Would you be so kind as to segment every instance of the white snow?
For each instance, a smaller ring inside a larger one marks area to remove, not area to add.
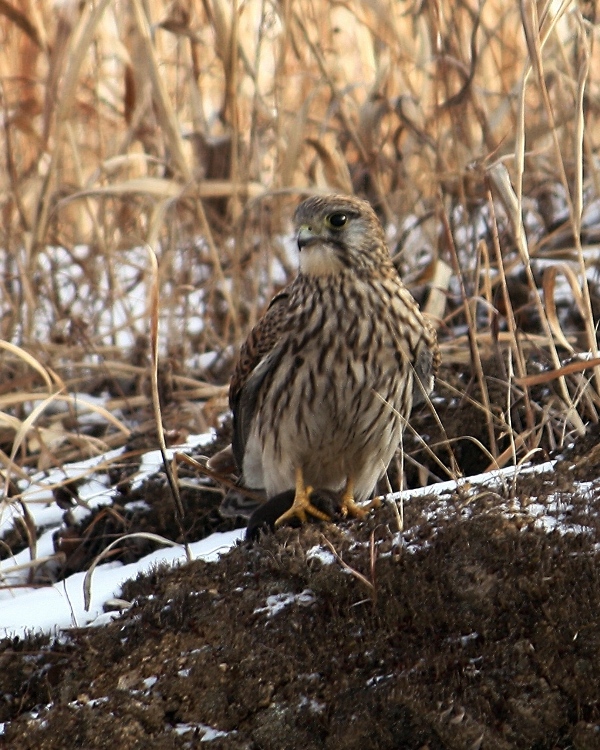
[[[159,450],[150,451],[143,455],[138,473],[132,479],[131,486],[132,490],[137,488],[148,478],[162,469],[163,465],[162,453]],[[168,461],[172,460],[175,453],[185,453],[196,447],[202,447],[211,443],[215,437],[214,431],[198,435],[189,436],[185,444],[180,445],[167,449],[166,456]]]
[[[120,616],[118,612],[104,612],[105,607],[118,602],[123,583],[161,564],[180,565],[186,562],[185,550],[180,546],[164,547],[134,563],[125,565],[117,562],[104,562],[96,567],[91,578],[91,600],[88,612],[84,606],[84,573],[77,573],[62,581],[46,586],[32,586],[29,582],[30,571],[44,565],[50,576],[58,564],[54,547],[54,535],[61,527],[66,512],[79,521],[93,509],[111,502],[114,490],[109,486],[107,470],[111,462],[118,461],[122,451],[118,450],[97,457],[33,475],[28,482],[19,480],[20,501],[0,503],[0,537],[14,526],[23,515],[22,502],[39,532],[33,552],[28,548],[0,562],[0,637],[43,631],[54,634],[71,627],[100,626]],[[498,492],[498,504],[494,509],[510,517],[525,516],[538,528],[566,533],[584,533],[588,530],[578,522],[571,521],[572,504],[558,493],[545,498],[519,498],[514,492],[516,477],[529,473],[546,473],[551,481],[555,462],[547,462],[536,466],[512,467],[386,496],[388,502],[407,503],[419,497],[431,497],[431,501],[422,512],[425,523],[459,514],[468,519],[473,511],[467,499],[475,497],[483,488]],[[192,559],[214,561],[244,537],[244,529],[215,535],[190,545]],[[270,619],[291,605],[309,606],[316,600],[313,592],[307,589],[299,593],[287,592],[268,597],[264,606],[255,610]],[[76,480],[80,503],[67,511],[57,507],[51,490],[67,480]],[[144,456],[131,484],[138,486],[147,478],[163,468],[160,451],[151,451]],[[398,532],[398,544],[412,552],[428,544],[420,539],[417,527]],[[210,443],[215,435],[208,433],[190,437],[184,445],[167,450],[169,460],[176,452],[184,452]],[[591,503],[600,495],[600,481],[576,483],[574,491]],[[317,544],[307,552],[307,559],[317,559],[323,564],[335,564],[335,556],[324,547]],[[459,491],[466,503],[459,509],[451,499]],[[126,602],[122,602],[121,610],[128,608]]]
[[[185,724],[177,724],[174,728],[175,733],[179,735],[184,735],[190,732],[194,732],[195,733],[199,731],[203,733],[200,742],[209,742],[219,738],[226,737],[230,735],[235,735],[236,731],[228,732],[222,731],[200,723],[195,723],[193,724],[187,723]]]
[[[298,604],[301,606],[308,606],[316,601],[314,593],[310,589],[306,589],[298,594],[290,593],[283,593],[267,597],[266,606],[254,609],[254,613],[265,613],[269,619],[279,613],[292,604]]]
[[[29,574],[32,567],[49,566],[49,571],[56,567],[54,543],[54,535],[61,527],[65,513],[54,501],[52,488],[70,480],[78,480],[77,493],[81,504],[67,510],[74,522],[79,522],[94,509],[111,502],[114,492],[105,473],[108,466],[119,458],[124,450],[118,449],[96,457],[33,475],[28,482],[20,480],[18,484],[21,491],[20,502],[0,502],[0,537],[14,526],[23,515],[22,502],[38,530],[34,561],[29,547],[0,562],[0,636],[11,636],[40,631],[55,633],[63,628],[105,624],[119,615],[114,612],[104,613],[104,605],[119,595],[123,582],[162,563],[173,565],[185,563],[185,550],[180,546],[163,548],[128,566],[112,562],[98,565],[93,574],[91,585],[91,602],[89,612],[84,609],[84,573],[76,573],[65,580],[46,587],[29,586]],[[215,535],[190,545],[192,559],[215,560],[244,537],[244,529]],[[137,487],[144,479],[162,469],[162,457],[158,450],[145,455],[133,482]],[[210,443],[214,438],[212,432],[190,437],[185,444],[168,449],[167,456],[170,461],[175,452],[186,452]]]
[[[325,548],[319,545],[315,545],[307,551],[306,556],[306,560],[316,559],[320,561],[323,565],[335,563],[335,557],[332,552]]]
[[[172,565],[183,564],[186,560],[185,551],[179,546],[155,551],[135,563],[124,565],[117,563],[99,564],[93,575],[91,587],[91,602],[89,612],[84,609],[84,573],[76,573],[65,580],[43,588],[7,588],[0,592],[0,637],[19,635],[38,631],[55,632],[59,629],[71,627],[81,627],[95,622],[98,617],[104,617],[103,604],[118,595],[124,582],[137,576],[141,573],[148,573],[153,567],[165,563]],[[245,529],[222,533],[217,533],[190,545],[192,558],[214,561],[244,537]],[[116,613],[109,613],[113,620]]]

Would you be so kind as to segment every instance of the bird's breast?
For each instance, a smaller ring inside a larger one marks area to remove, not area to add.
[[[394,318],[390,295],[366,284],[351,283],[314,284],[297,302],[299,312],[290,316],[290,325],[281,343],[282,350],[278,364],[271,374],[271,381],[264,390],[263,409],[268,413],[265,422],[271,424],[280,416],[286,423],[291,420],[295,426],[295,435],[313,445],[319,441],[327,442],[333,432],[344,433],[345,438],[362,431],[361,420],[373,421],[373,403],[377,402],[377,413],[382,400],[389,402],[388,413],[399,408],[403,398],[398,384],[409,379],[409,348],[403,337],[401,326]]]
[[[367,496],[381,472],[391,459],[412,404],[412,374],[409,343],[405,341],[401,319],[402,305],[397,304],[392,290],[352,279],[346,284],[343,278],[306,284],[292,293],[287,327],[280,341],[276,367],[272,367],[262,387],[256,412],[255,435],[260,446],[267,492],[277,492],[292,486],[294,468],[300,466],[307,472],[307,481],[314,486],[339,489],[351,471],[355,473],[362,495]]]

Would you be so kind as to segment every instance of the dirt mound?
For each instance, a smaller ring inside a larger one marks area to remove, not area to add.
[[[600,646],[600,567],[596,551],[600,535],[594,495],[579,489],[588,444],[549,472],[522,476],[505,499],[497,488],[446,497],[422,496],[404,505],[405,532],[399,532],[397,510],[389,503],[362,523],[322,524],[278,531],[253,545],[240,545],[215,563],[194,562],[174,570],[163,570],[126,585],[122,595],[135,603],[124,616],[105,627],[72,631],[50,644],[47,639],[3,642],[0,660],[0,721],[5,721],[6,748],[185,748],[210,739],[212,748],[311,749],[394,748],[600,748],[600,679],[597,668]],[[524,511],[533,504],[542,509],[532,516]],[[545,518],[556,522],[550,533]]]

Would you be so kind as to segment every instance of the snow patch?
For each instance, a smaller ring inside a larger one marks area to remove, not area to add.
[[[267,597],[266,606],[254,609],[254,614],[266,613],[268,618],[271,618],[292,604],[296,603],[301,606],[309,606],[316,601],[314,593],[309,589],[304,589],[301,593],[297,594],[287,593],[283,593]]]

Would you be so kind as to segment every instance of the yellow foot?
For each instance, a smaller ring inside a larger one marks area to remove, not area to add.
[[[341,501],[341,512],[343,516],[349,515],[353,517],[360,518],[366,517],[371,510],[380,506],[381,502],[379,498],[375,498],[365,506],[359,506],[354,500],[354,482],[352,477],[349,477]]]
[[[328,515],[317,508],[310,502],[310,497],[314,489],[309,486],[305,486],[301,469],[296,469],[296,487],[294,500],[292,506],[275,521],[276,528],[294,518],[298,519],[304,524],[307,520],[307,515],[310,515],[318,519],[326,521],[332,520]]]

